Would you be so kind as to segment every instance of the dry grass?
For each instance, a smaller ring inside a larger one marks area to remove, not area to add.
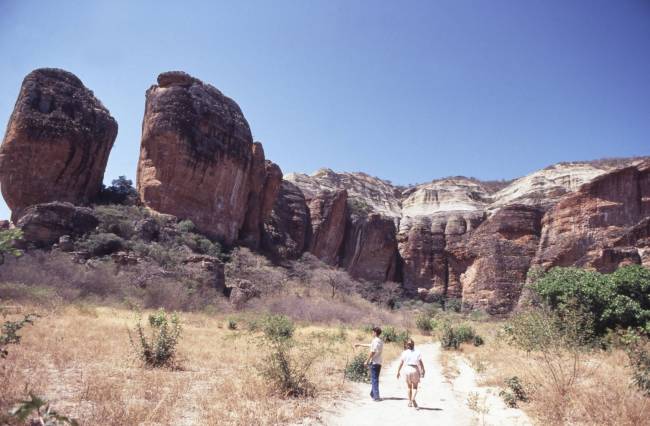
[[[122,425],[155,424],[276,425],[316,416],[322,406],[346,390],[342,372],[346,362],[353,354],[352,343],[369,340],[369,335],[359,329],[342,326],[300,326],[296,332],[296,341],[316,348],[322,355],[311,368],[310,380],[316,385],[316,398],[288,399],[279,397],[256,372],[255,366],[265,353],[259,346],[259,335],[245,330],[246,313],[239,313],[238,330],[228,330],[226,317],[195,313],[182,313],[183,332],[178,349],[182,370],[144,369],[136,359],[128,340],[127,329],[134,326],[136,319],[135,312],[122,309],[84,305],[68,305],[49,310],[39,309],[44,316],[22,331],[22,344],[10,347],[9,358],[0,361],[0,408],[4,411],[30,390],[49,400],[56,409],[79,420],[83,424]],[[386,359],[396,356],[400,350],[396,345],[386,345]],[[39,308],[23,308],[23,312],[30,312]]]
[[[650,417],[650,398],[645,397],[631,385],[627,357],[622,350],[600,351],[582,355],[578,360],[575,371],[575,380],[571,383],[570,377],[574,372],[573,357],[569,354],[564,354],[552,361],[563,367],[564,375],[560,380],[570,384],[567,392],[563,394],[556,382],[549,373],[546,362],[541,354],[530,354],[512,347],[496,335],[503,324],[496,322],[474,323],[479,334],[485,337],[486,345],[479,347],[463,344],[462,351],[479,374],[480,385],[504,387],[505,379],[517,375],[522,381],[530,397],[530,402],[520,407],[540,424],[621,425],[636,425],[645,424]]]

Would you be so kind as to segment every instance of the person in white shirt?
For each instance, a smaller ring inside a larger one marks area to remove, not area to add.
[[[405,350],[403,351],[397,373],[398,380],[403,366],[406,365],[404,372],[405,378],[408,388],[409,407],[418,407],[416,400],[415,400],[420,379],[424,377],[425,371],[420,352],[414,349],[415,344],[413,340],[409,338],[404,343]]]
[[[370,351],[368,356],[364,364],[370,369],[371,383],[371,389],[370,396],[375,401],[381,401],[379,390],[379,376],[381,369],[382,362],[383,340],[379,337],[381,334],[381,328],[374,326],[373,331],[374,337],[370,344],[355,344],[355,347],[363,346],[364,347],[369,347]]]

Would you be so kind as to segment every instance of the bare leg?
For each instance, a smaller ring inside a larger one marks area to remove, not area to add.
[[[409,407],[412,406],[412,385],[410,384],[408,384],[408,391]]]
[[[413,387],[413,391],[412,400],[414,406],[417,407],[416,399],[418,387],[416,386],[418,385],[414,385]]]

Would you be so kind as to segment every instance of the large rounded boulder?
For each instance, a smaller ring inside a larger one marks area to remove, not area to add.
[[[85,204],[97,196],[100,191],[109,154],[117,134],[117,123],[100,101],[93,94],[74,74],[63,70],[46,68],[34,70],[26,76],[23,82],[0,149],[0,183],[3,197],[12,211],[12,216],[15,220],[26,207],[37,204],[58,201]]]

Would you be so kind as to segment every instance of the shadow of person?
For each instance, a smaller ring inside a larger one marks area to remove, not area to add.
[[[443,409],[442,408],[424,407],[420,406],[416,409],[419,410],[436,411],[443,411]]]
[[[399,397],[385,397],[381,399],[385,401],[388,400],[397,400],[395,401],[403,400],[407,400],[407,398]]]

